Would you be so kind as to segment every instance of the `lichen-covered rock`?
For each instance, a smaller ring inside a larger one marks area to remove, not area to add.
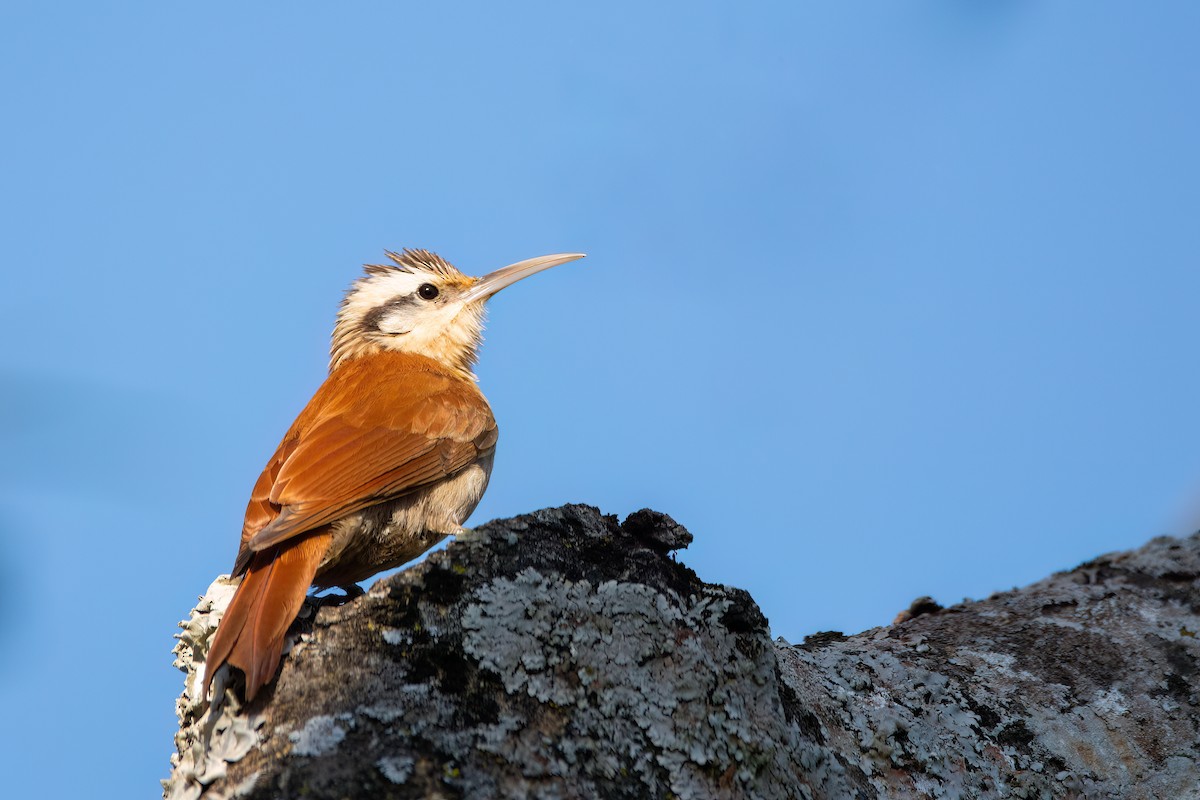
[[[1196,630],[1200,630],[1200,539],[1156,540],[1137,552],[1103,558],[1025,589],[944,610],[928,599],[901,617],[905,622],[853,636],[819,633],[798,646],[770,642],[766,621],[746,592],[703,583],[669,553],[691,541],[690,534],[665,515],[643,510],[622,523],[587,506],[567,506],[485,525],[342,607],[311,608],[296,626],[296,640],[277,681],[244,710],[230,692],[210,710],[195,695],[196,675],[228,587],[215,583],[181,633],[177,664],[189,674],[168,797],[451,798],[1200,798]]]
[[[823,636],[780,651],[784,680],[820,720],[832,751],[853,755],[871,790],[864,796],[896,798],[1111,798],[1154,800],[1200,799],[1200,689],[1197,685],[1200,619],[1200,537],[1183,540],[1160,538],[1131,553],[1108,555],[1028,587],[851,637]]]
[[[667,516],[644,510],[623,525],[587,506],[569,506],[482,526],[420,564],[376,584],[367,595],[339,608],[322,608],[286,660],[279,680],[246,711],[261,720],[254,750],[223,766],[206,791],[260,797],[696,798],[801,798],[813,796],[799,773],[801,757],[817,765],[823,756],[808,746],[783,697],[776,656],[762,615],[745,592],[705,584],[668,554],[691,537]]]

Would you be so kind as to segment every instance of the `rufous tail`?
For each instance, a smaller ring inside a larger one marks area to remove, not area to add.
[[[206,696],[213,675],[224,662],[241,669],[245,673],[247,702],[251,701],[262,687],[273,679],[281,657],[286,632],[298,614],[319,565],[329,547],[332,534],[326,530],[267,549],[254,556],[218,627],[206,659],[204,692]]]

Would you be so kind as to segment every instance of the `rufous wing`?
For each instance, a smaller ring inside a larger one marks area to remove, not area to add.
[[[257,483],[247,511],[237,568],[247,565],[252,555],[353,513],[443,479],[478,461],[495,447],[498,431],[490,408],[475,384],[429,359],[411,354],[390,352],[360,357],[343,365],[328,378],[293,425]]]

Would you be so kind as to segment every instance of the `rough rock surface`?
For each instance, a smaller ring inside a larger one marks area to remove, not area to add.
[[[640,511],[622,523],[587,506],[568,506],[483,525],[425,561],[377,583],[365,597],[306,615],[277,681],[246,709],[228,692],[210,708],[195,693],[204,653],[230,589],[218,580],[184,625],[175,663],[189,675],[178,705],[181,725],[167,797],[326,798],[961,798],[1200,798],[1200,712],[1196,687],[1200,623],[1200,539],[1159,539],[1132,553],[1107,556],[1019,591],[943,610],[930,601],[895,625],[850,636],[818,633],[799,646],[771,642],[765,619],[746,592],[703,583],[669,554],[692,540],[688,532],[661,513]]]

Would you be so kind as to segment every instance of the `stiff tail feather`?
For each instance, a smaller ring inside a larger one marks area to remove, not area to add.
[[[298,613],[317,570],[331,542],[332,534],[326,529],[297,540],[286,542],[258,553],[253,558],[224,615],[219,624],[206,660],[204,692],[207,696],[212,676],[222,664],[227,663],[244,671],[246,681],[246,701],[250,702],[264,685],[272,680],[281,658],[285,634]]]

